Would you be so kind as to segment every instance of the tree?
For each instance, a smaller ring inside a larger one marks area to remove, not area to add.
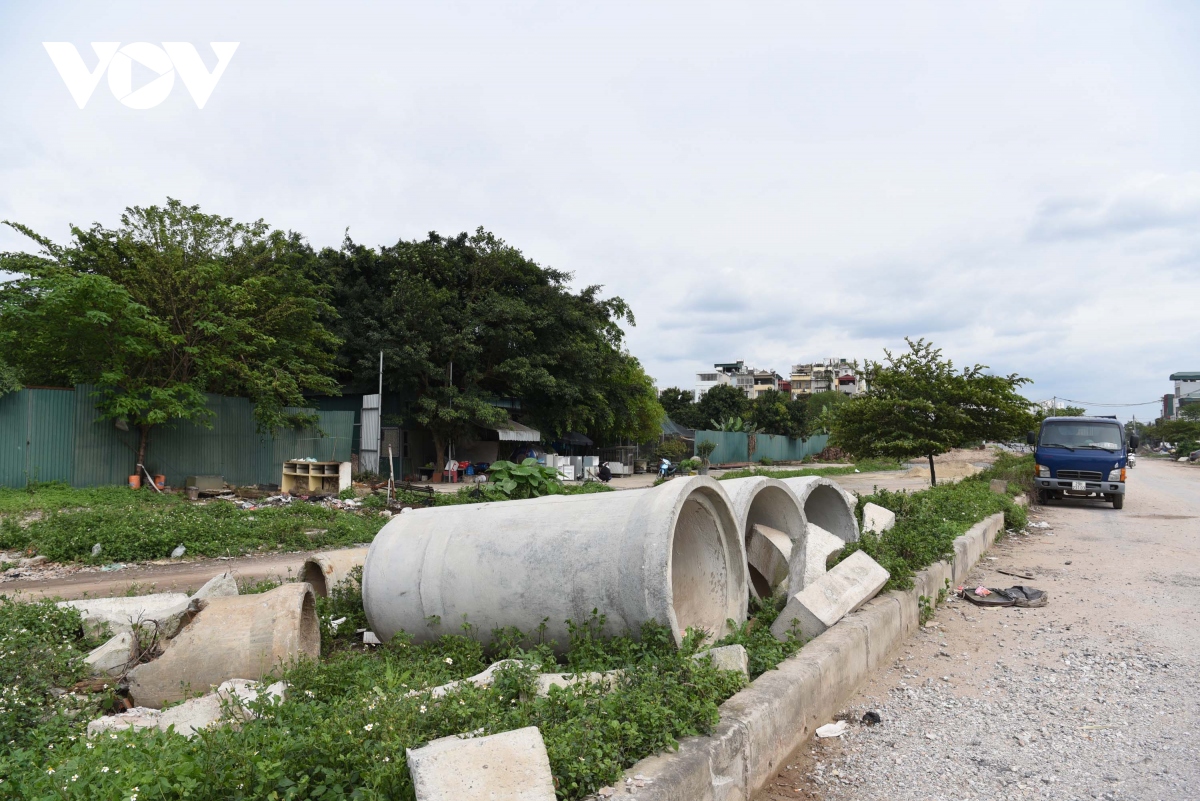
[[[745,417],[749,410],[749,402],[745,395],[742,391],[731,385],[722,384],[709,389],[697,404],[697,413],[701,427],[709,425],[714,421],[724,421],[732,417]]]
[[[601,298],[599,285],[571,292],[569,273],[542,267],[482,228],[449,239],[432,232],[422,241],[403,241],[377,250],[357,245],[347,237],[339,251],[327,250],[320,255],[325,269],[333,278],[333,299],[342,320],[339,330],[346,342],[337,357],[347,379],[358,386],[374,387],[380,350],[384,355],[385,387],[410,399],[407,415],[432,433],[439,464],[451,443],[471,433],[475,427],[503,425],[509,415],[501,405],[520,405],[525,420],[551,436],[577,430],[603,441],[656,438],[663,412],[641,364],[622,348],[622,322],[634,323],[632,312],[621,298]]]
[[[934,456],[971,441],[986,439],[1013,440],[1030,427],[1031,417],[1027,401],[1015,391],[1029,380],[1016,375],[1000,376],[986,374],[987,367],[979,364],[956,372],[952,362],[941,358],[941,351],[922,339],[906,339],[909,352],[896,356],[885,350],[887,364],[868,362],[865,373],[870,389],[865,393],[851,397],[834,415],[832,433],[832,442],[857,456],[876,456],[903,459],[925,456],[930,464],[931,484],[936,485]]]
[[[69,384],[88,382],[98,385],[97,408],[103,418],[126,421],[139,431],[136,465],[144,465],[153,428],[179,419],[210,425],[205,392],[245,396],[255,404],[255,415],[262,429],[311,422],[311,417],[288,413],[285,407],[303,404],[303,391],[336,392],[337,385],[330,377],[337,340],[322,323],[333,314],[313,276],[314,254],[298,234],[273,230],[262,221],[237,223],[169,198],[165,206],[126,208],[117,229],[71,227],[72,243],[62,247],[18,224],[6,223],[40,245],[40,254],[0,253],[0,268],[20,275],[0,289],[0,347],[25,383]]]
[[[828,433],[832,427],[832,422],[838,409],[849,401],[849,396],[844,393],[835,390],[814,393],[806,397],[803,401],[806,407],[804,436],[812,436]]]
[[[685,390],[675,387],[670,387],[659,392],[659,401],[669,419],[682,426],[693,429],[702,429],[709,423],[701,415],[692,390]]]
[[[1066,407],[1048,409],[1040,407],[1033,415],[1033,426],[1035,429],[1040,425],[1042,421],[1049,417],[1073,417],[1086,416],[1087,410],[1082,407],[1064,406]]]
[[[1200,421],[1200,404],[1196,403],[1189,403],[1180,407],[1179,412],[1179,416],[1184,419],[1192,421]]]
[[[793,401],[788,394],[777,390],[763,390],[750,403],[749,418],[762,433],[792,437],[804,437],[807,417],[807,407],[804,401]]]

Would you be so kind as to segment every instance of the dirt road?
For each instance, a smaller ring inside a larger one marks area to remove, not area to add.
[[[980,609],[960,600],[947,604],[848,705],[858,718],[867,708],[881,711],[881,726],[855,725],[845,737],[809,742],[754,801],[792,799],[922,801],[1004,799],[1200,799],[1200,519],[1200,469],[1146,458],[1130,474],[1128,499],[1122,512],[1097,502],[1067,501],[1036,510],[1032,516],[1053,526],[1002,541],[973,573],[969,583],[998,587],[1026,584],[1050,591],[1050,605],[1040,609]],[[1034,576],[1028,580],[1001,574],[999,568]]]

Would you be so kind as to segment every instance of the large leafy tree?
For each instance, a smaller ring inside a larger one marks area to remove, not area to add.
[[[744,393],[732,385],[723,384],[710,388],[697,404],[699,417],[702,422],[701,427],[721,425],[724,421],[734,417],[743,418],[749,415],[749,401]]]
[[[1030,427],[1032,418],[1028,410],[1028,401],[1017,393],[1017,389],[1029,380],[1015,375],[1005,376],[990,375],[982,364],[956,371],[952,362],[942,358],[940,350],[921,339],[906,339],[908,352],[897,355],[885,350],[886,364],[868,361],[865,373],[870,391],[853,397],[836,411],[832,428],[832,441],[856,456],[878,456],[897,459],[928,458],[932,484],[936,484],[934,456],[972,441],[987,439],[1013,440]]]
[[[763,390],[750,403],[749,417],[753,424],[764,433],[792,437],[801,437],[805,435],[808,410],[804,401],[791,399],[787,393],[776,390]]]
[[[676,423],[682,426],[693,429],[702,429],[708,427],[709,422],[702,417],[699,406],[695,401],[695,393],[691,390],[684,390],[677,387],[669,387],[659,392],[659,401],[667,416]]]
[[[19,274],[0,289],[0,349],[24,383],[66,384],[91,383],[98,385],[97,407],[103,418],[125,421],[139,432],[136,464],[145,464],[153,428],[179,420],[210,425],[206,391],[249,397],[263,429],[310,421],[285,409],[303,403],[303,391],[336,392],[331,375],[337,341],[321,322],[333,314],[313,276],[315,255],[299,235],[270,229],[264,222],[237,223],[171,199],[163,206],[127,208],[117,229],[71,227],[72,242],[62,247],[18,224],[7,223],[40,245],[39,253],[0,253],[0,269]]]
[[[407,415],[431,432],[440,464],[451,442],[468,434],[475,425],[502,425],[508,418],[507,401],[519,401],[523,419],[551,435],[579,430],[599,440],[648,439],[655,435],[663,413],[651,381],[635,358],[623,349],[622,322],[634,323],[629,307],[619,298],[601,298],[599,285],[571,291],[569,273],[542,267],[483,229],[449,238],[431,232],[425,240],[404,241],[376,250],[346,240],[339,251],[325,251],[320,258],[332,279],[344,346],[337,357],[347,379],[366,388],[375,384],[379,353],[383,351],[385,387],[412,400]]]

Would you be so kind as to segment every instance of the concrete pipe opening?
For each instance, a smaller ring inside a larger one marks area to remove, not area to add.
[[[779,480],[761,476],[757,476],[721,482],[729,495],[743,534],[746,553],[749,587],[756,598],[770,598],[780,586],[786,587],[791,556],[791,544],[804,542],[807,532],[807,522],[800,500],[788,486]],[[756,525],[771,530],[770,537],[778,538],[778,534],[784,534],[789,543],[759,541],[762,533],[755,530]]]
[[[315,553],[305,561],[300,580],[311,585],[315,595],[327,598],[335,588],[344,583],[354,581],[354,570],[363,566],[368,548],[356,548]]]
[[[815,525],[835,535],[844,542],[852,542],[858,539],[859,531],[853,508],[841,489],[834,482],[822,477],[803,477],[783,480],[793,491],[801,501],[807,522]]]
[[[569,644],[568,620],[579,623],[589,619],[593,610],[606,617],[605,634],[637,633],[648,620],[668,626],[678,643],[689,626],[721,636],[728,632],[727,620],[744,621],[746,613],[745,557],[740,531],[726,495],[718,483],[707,477],[678,478],[651,489],[414,510],[390,521],[374,540],[366,558],[362,581],[365,612],[372,629],[385,642],[403,629],[419,642],[457,631],[465,620],[486,643],[496,628],[514,627],[531,634],[545,621],[545,637],[562,650]]]

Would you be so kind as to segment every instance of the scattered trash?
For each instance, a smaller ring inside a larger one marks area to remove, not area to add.
[[[170,555],[172,559],[177,559],[182,557],[186,552],[186,547],[181,544],[174,549],[173,549]]]
[[[110,572],[117,571],[121,570],[125,568],[125,564],[121,563],[111,563],[113,564],[104,565],[99,569],[103,572]]]
[[[374,632],[370,631],[363,632],[363,643],[366,645],[378,645],[382,644],[381,641]]]
[[[835,723],[826,724],[816,729],[816,735],[820,738],[830,738],[839,737],[847,731],[849,727],[848,722],[843,720]]]
[[[1018,585],[1005,589],[1001,589],[980,587],[971,592],[960,591],[961,597],[979,606],[1036,608],[1047,606],[1049,597],[1045,591],[1030,587]]]
[[[1030,522],[1027,527],[1037,529],[1049,529],[1051,528],[1050,524],[1044,521]]]
[[[99,557],[103,549],[101,543],[97,543],[92,546],[91,552],[91,556],[94,558]]]
[[[344,616],[335,620],[330,620],[330,624],[331,632],[336,633],[339,626],[348,619]]]
[[[862,723],[868,725],[876,725],[882,722],[881,714],[875,710],[869,710],[863,714],[861,721]]]
[[[1031,580],[1035,578],[1035,576],[1028,574],[1005,570],[1003,569],[997,569],[997,572],[1002,574]],[[1069,562],[1066,564],[1070,564]]]

